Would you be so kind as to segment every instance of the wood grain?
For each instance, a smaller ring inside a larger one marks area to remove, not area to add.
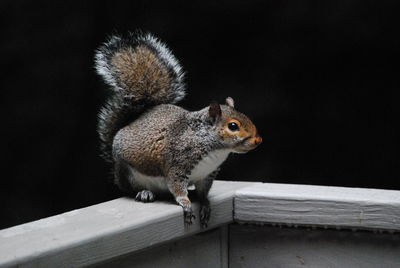
[[[266,183],[252,186],[237,191],[235,199],[235,220],[241,222],[276,223],[280,223],[290,225],[311,225],[327,227],[384,230],[400,231],[400,191],[372,189],[318,186],[302,185],[276,184],[270,184]]]

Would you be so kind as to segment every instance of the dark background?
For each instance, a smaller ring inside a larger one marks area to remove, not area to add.
[[[121,195],[108,180],[108,169],[98,154],[98,139],[96,131],[97,112],[105,100],[104,85],[93,69],[94,50],[112,33],[140,29],[154,33],[167,43],[187,71],[188,96],[180,105],[191,110],[201,109],[213,100],[223,101],[229,95],[235,99],[237,108],[254,120],[265,142],[256,150],[245,155],[232,155],[224,165],[220,179],[380,188],[400,190],[399,154],[394,145],[397,136],[394,130],[399,118],[395,114],[398,110],[399,40],[397,1],[220,1],[216,3],[201,1],[162,2],[144,1],[111,1],[107,5],[99,2],[9,1],[3,0],[0,4],[1,38],[0,46],[1,72],[1,106],[2,162],[0,228],[22,223],[115,198]]]

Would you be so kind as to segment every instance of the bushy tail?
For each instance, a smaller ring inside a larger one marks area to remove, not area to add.
[[[126,39],[119,36],[113,36],[96,51],[95,60],[95,67],[97,71],[111,88],[112,94],[101,110],[99,114],[98,132],[100,137],[102,155],[105,160],[112,161],[112,144],[115,134],[122,128],[131,122],[146,110],[155,105],[166,103],[172,104],[177,102],[185,96],[185,89],[183,81],[184,74],[180,65],[167,47],[156,38],[149,34],[135,33],[130,33]]]

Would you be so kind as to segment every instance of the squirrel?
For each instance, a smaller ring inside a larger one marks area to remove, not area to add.
[[[147,202],[155,201],[156,196],[171,193],[184,212],[184,222],[190,225],[195,218],[188,195],[188,190],[194,190],[200,204],[200,222],[203,227],[207,227],[211,211],[208,196],[209,191],[221,165],[231,153],[245,153],[257,147],[263,141],[255,126],[249,118],[234,108],[234,100],[230,97],[226,98],[225,103],[221,105],[215,102],[198,111],[188,111],[176,105],[185,95],[184,73],[178,61],[164,43],[149,33],[134,32],[124,37],[117,35],[112,36],[95,51],[95,68],[97,72],[111,88],[111,95],[99,114],[98,131],[100,138],[102,157],[113,165],[114,182],[123,192],[135,196],[136,201]]]

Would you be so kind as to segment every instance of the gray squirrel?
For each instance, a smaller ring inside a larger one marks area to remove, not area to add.
[[[231,153],[245,153],[255,148],[261,143],[262,139],[258,134],[255,125],[243,114],[235,110],[233,98],[228,97],[224,105],[213,102],[207,107],[200,110],[191,112],[174,105],[185,96],[184,74],[179,63],[166,46],[152,35],[135,32],[125,37],[113,36],[96,51],[95,60],[95,68],[111,88],[111,95],[99,114],[98,130],[100,138],[102,157],[113,165],[114,182],[122,191],[135,196],[136,201],[153,202],[156,196],[171,193],[179,205],[183,207],[185,224],[191,224],[195,217],[192,210],[191,202],[188,197],[188,190],[194,190],[200,204],[200,223],[206,227],[209,220],[211,211],[208,196],[209,191],[221,165]]]

